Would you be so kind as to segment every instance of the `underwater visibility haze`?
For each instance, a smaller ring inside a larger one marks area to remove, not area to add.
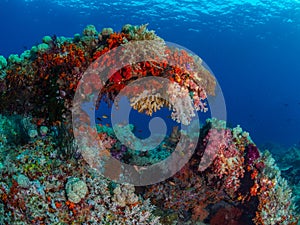
[[[300,6],[300,0],[202,0],[97,1],[73,0],[1,0],[0,5],[1,31],[0,60],[0,225],[24,224],[185,224],[240,225],[298,225],[300,200]]]

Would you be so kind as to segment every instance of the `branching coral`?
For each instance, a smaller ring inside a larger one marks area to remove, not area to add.
[[[139,112],[144,112],[148,115],[152,116],[152,114],[160,109],[169,105],[167,101],[163,99],[159,93],[153,94],[149,93],[149,91],[148,90],[144,90],[138,97],[133,97],[130,99],[131,105],[133,108]]]
[[[186,125],[190,124],[190,123],[192,119],[195,115],[195,111],[193,107],[193,103],[189,95],[188,89],[184,87],[180,87],[177,83],[171,83],[168,87],[167,94],[168,92],[168,101],[170,102],[170,106],[173,110],[172,114],[171,115],[173,120],[174,120],[179,123]]]

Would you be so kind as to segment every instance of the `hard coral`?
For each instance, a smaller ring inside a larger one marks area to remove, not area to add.
[[[66,193],[69,201],[74,203],[78,203],[84,198],[88,191],[86,183],[78,178],[72,177],[70,178],[69,178],[67,183],[66,186]]]

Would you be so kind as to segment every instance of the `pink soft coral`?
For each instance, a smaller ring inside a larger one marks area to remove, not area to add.
[[[236,147],[232,139],[232,135],[230,129],[221,129],[211,128],[204,140],[204,142],[206,145],[205,151],[198,169],[201,171],[212,164],[211,168],[213,172],[219,179],[224,179],[224,186],[231,192],[235,192],[239,188],[240,184],[240,180],[244,175],[244,168],[243,170],[244,160],[243,153]]]

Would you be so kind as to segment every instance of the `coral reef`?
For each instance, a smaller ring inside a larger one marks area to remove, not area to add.
[[[297,224],[297,217],[291,194],[291,190],[286,181],[280,176],[280,172],[278,168],[274,167],[274,159],[266,152],[262,154],[252,141],[248,133],[244,131],[239,127],[233,129],[225,128],[223,124],[214,120],[208,120],[208,123],[201,130],[201,140],[192,158],[187,165],[182,168],[177,174],[163,182],[147,187],[145,191],[145,198],[150,198],[154,205],[158,205],[160,209],[165,211],[165,215],[172,213],[178,214],[175,218],[183,223],[189,221],[193,224],[199,221],[211,224],[253,224],[257,225],[278,224]]]
[[[39,136],[35,141],[21,147],[9,149],[9,153],[6,161],[3,161],[3,167],[0,171],[1,175],[0,188],[0,217],[3,224],[108,224],[159,224],[159,218],[153,215],[155,207],[137,195],[136,196],[134,186],[127,184],[119,185],[112,182],[101,176],[92,169],[81,158],[77,160],[71,159],[66,161],[58,158],[55,155],[58,150],[57,146],[53,145],[52,136],[48,134],[46,137]]]
[[[297,182],[288,177],[286,182],[268,151],[261,151],[251,139],[249,134],[239,126],[231,129],[226,127],[226,122],[211,118],[201,128],[195,127],[201,133],[196,148],[187,164],[173,176],[164,181],[144,187],[136,187],[126,183],[120,184],[103,176],[83,159],[82,152],[95,152],[100,156],[112,156],[123,163],[145,166],[151,165],[166,159],[171,155],[182,133],[177,125],[171,134],[165,137],[161,143],[153,149],[143,150],[142,146],[135,146],[138,150],[132,149],[119,141],[115,132],[121,132],[128,143],[134,140],[129,134],[134,128],[132,124],[114,126],[97,124],[95,133],[91,128],[81,126],[81,130],[91,135],[96,135],[103,151],[97,151],[87,144],[84,149],[79,149],[73,136],[72,121],[72,113],[73,99],[79,82],[88,68],[92,67],[92,72],[101,67],[107,67],[111,75],[106,82],[100,81],[103,86],[97,100],[118,103],[118,94],[122,91],[127,96],[132,107],[139,112],[150,116],[155,112],[165,107],[172,110],[171,118],[180,124],[193,126],[192,119],[199,112],[206,112],[209,108],[206,101],[208,95],[215,95],[216,81],[199,57],[175,47],[166,46],[164,41],[144,25],[139,26],[125,25],[120,32],[115,32],[110,28],[105,28],[99,33],[93,25],[88,25],[81,34],[75,34],[73,38],[44,36],[41,43],[19,55],[12,54],[6,59],[0,55],[0,224],[8,225],[23,224],[129,224],[214,224],[274,225],[278,224],[293,225],[297,224],[298,216],[294,205],[291,186],[288,181]],[[93,90],[97,88],[95,82],[85,83],[79,94],[86,99],[93,99]],[[124,88],[134,81],[148,77],[154,77],[149,83],[139,84],[129,91]],[[115,71],[109,68],[113,65],[120,65],[122,59],[129,63]],[[120,168],[114,166],[112,173],[119,177]],[[90,79],[97,80],[97,73],[92,73]],[[125,45],[127,50],[118,56],[118,49],[124,50]],[[136,55],[143,57],[144,60],[136,61]],[[165,78],[168,82],[160,82],[159,78]],[[198,132],[191,132],[191,136],[198,136]],[[297,156],[298,152],[294,150],[291,155]],[[113,57],[106,57],[109,51]],[[297,160],[292,166],[296,168]]]

